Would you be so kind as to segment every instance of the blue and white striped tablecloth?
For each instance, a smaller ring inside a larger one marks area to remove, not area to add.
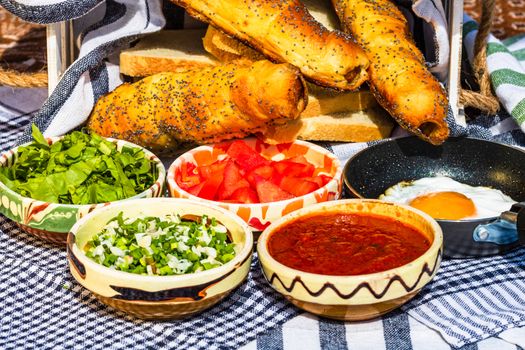
[[[465,349],[525,349],[525,327],[519,328],[525,321],[525,248],[501,257],[479,260],[444,261],[436,277],[405,310],[397,310],[379,319],[365,322],[342,322],[323,319],[302,312],[287,303],[268,287],[257,266],[253,266],[249,281],[218,309],[186,321],[158,322],[141,321],[114,311],[99,302],[71,278],[67,268],[64,250],[43,242],[21,231],[11,222],[0,214],[0,349],[127,349],[160,348],[187,349],[361,349],[450,349],[454,343]],[[36,89],[22,90],[0,88],[0,148],[4,149],[19,137],[23,129],[30,121],[28,113],[37,108],[46,96],[45,91]],[[452,311],[443,306],[443,289],[452,296],[472,303],[467,310],[459,307]],[[367,145],[332,145],[333,152],[344,161],[357,149]],[[440,318],[440,314],[454,311],[462,317],[454,320],[448,319],[450,326],[442,325],[448,318]],[[515,280],[511,286],[524,292],[520,295],[509,294],[502,284]],[[456,326],[453,321],[458,321],[468,336],[455,338]],[[502,300],[512,308],[511,313],[502,315],[499,304]],[[479,327],[479,322],[487,322],[483,317],[495,320],[493,326]],[[483,307],[476,305],[492,299],[495,307]],[[501,322],[513,318],[515,324],[507,323],[502,333]],[[464,292],[457,284],[470,286]]]

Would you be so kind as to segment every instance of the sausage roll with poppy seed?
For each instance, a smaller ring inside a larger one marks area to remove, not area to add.
[[[448,126],[445,120],[448,104],[446,93],[438,81],[428,70],[425,65],[424,58],[412,39],[408,28],[406,19],[393,2],[386,0],[332,0],[334,6],[345,31],[351,34],[364,49],[370,61],[369,73],[370,85],[371,90],[380,104],[392,115],[401,126],[433,144],[440,144],[448,137],[449,131]]]
[[[211,143],[233,138],[241,138],[256,132],[264,133],[269,126],[297,118],[304,109],[307,102],[307,90],[304,79],[296,68],[288,64],[274,64],[266,60],[261,60],[250,65],[230,64],[197,69],[176,73],[170,72],[155,74],[132,84],[123,84],[110,93],[100,98],[96,104],[88,121],[88,128],[104,136],[113,137],[127,140],[161,153],[173,152],[181,142]]]
[[[360,47],[354,43],[348,35],[335,31],[330,31],[312,17],[303,3],[298,0],[281,0],[277,1],[259,0],[170,0],[185,8],[188,14],[213,25],[228,34],[237,38],[262,53],[272,61],[289,63],[299,68],[302,74],[309,80],[323,86],[344,90],[353,90],[359,87],[367,78],[368,59]]]

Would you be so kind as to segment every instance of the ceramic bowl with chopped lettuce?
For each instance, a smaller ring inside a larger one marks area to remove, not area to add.
[[[116,202],[95,211],[80,219],[72,228],[68,236],[68,259],[71,273],[76,280],[106,304],[136,316],[149,319],[180,318],[199,312],[215,304],[231,292],[245,280],[251,264],[253,237],[249,226],[238,216],[217,206],[184,199],[166,198],[150,198]]]
[[[108,203],[134,198],[157,197],[163,193],[165,178],[165,169],[162,163],[154,154],[139,146],[122,140],[109,139],[93,134],[77,131],[55,138],[44,138],[38,129],[33,126],[33,141],[7,151],[0,156],[0,212],[17,223],[24,230],[46,240],[58,243],[65,243],[68,231],[79,218]]]

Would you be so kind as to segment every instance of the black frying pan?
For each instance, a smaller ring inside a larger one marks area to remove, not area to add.
[[[517,148],[489,141],[467,138],[449,138],[442,146],[433,146],[415,137],[410,137],[386,141],[370,147],[358,153],[347,162],[343,175],[346,190],[350,196],[365,198],[377,198],[388,188],[402,181],[408,181],[431,176],[447,176],[466,184],[474,186],[486,186],[498,189],[518,202],[512,209],[498,217],[482,219],[453,221],[449,220],[437,220],[443,229],[444,239],[444,256],[452,258],[482,256],[499,254],[525,244],[525,152]]]

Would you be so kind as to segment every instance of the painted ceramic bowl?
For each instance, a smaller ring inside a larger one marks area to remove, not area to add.
[[[274,221],[291,212],[316,203],[334,200],[340,197],[342,186],[342,167],[339,160],[332,153],[321,147],[311,143],[298,140],[288,144],[270,145],[254,138],[249,138],[244,140],[247,145],[268,159],[276,161],[301,156],[317,168],[316,172],[325,174],[332,179],[313,192],[288,199],[262,203],[254,203],[250,204],[215,201],[198,197],[181,188],[177,183],[176,178],[181,169],[182,164],[189,162],[196,165],[209,164],[224,156],[224,151],[231,142],[226,142],[213,145],[200,146],[185,153],[176,159],[168,169],[167,180],[170,197],[185,198],[218,205],[235,213],[248,223],[254,231],[262,231]]]
[[[260,236],[257,246],[258,257],[265,277],[272,287],[299,308],[324,317],[342,320],[364,320],[374,318],[386,313],[402,305],[412,298],[435,276],[441,261],[443,236],[439,225],[428,215],[411,207],[373,200],[351,199],[317,204],[294,212],[273,223]],[[422,255],[404,265],[380,272],[354,275],[333,275],[304,272],[284,265],[270,255],[268,245],[269,237],[280,228],[300,218],[333,213],[362,214],[385,217],[408,225],[416,229],[429,240],[429,247]]]
[[[52,203],[25,197],[8,188],[4,183],[0,182],[0,212],[16,223],[25,231],[36,236],[48,241],[60,244],[66,244],[67,234],[76,221],[97,208],[107,205],[107,203],[80,205]],[[107,139],[117,144],[118,151],[124,148],[140,148],[144,151],[145,155],[155,163],[158,173],[158,177],[153,185],[146,190],[125,200],[136,198],[157,197],[163,194],[166,172],[162,162],[151,152],[135,144],[123,140]],[[0,166],[11,166],[17,159],[19,146],[8,151],[0,156]],[[51,144],[59,140],[60,137],[46,139]]]
[[[79,220],[73,227],[68,236],[68,259],[71,273],[80,284],[91,291],[102,302],[114,308],[144,319],[161,319],[180,318],[197,313],[219,302],[244,281],[250,268],[253,244],[253,236],[247,224],[231,212],[218,207],[185,199],[163,198],[151,198],[124,201],[111,204],[94,212]],[[110,269],[88,258],[84,253],[83,248],[90,238],[104,227],[109,220],[121,212],[124,217],[149,216],[162,216],[167,214],[192,215],[214,217],[228,229],[232,241],[237,244],[237,251],[234,259],[221,266],[195,273],[168,276],[142,275]]]

